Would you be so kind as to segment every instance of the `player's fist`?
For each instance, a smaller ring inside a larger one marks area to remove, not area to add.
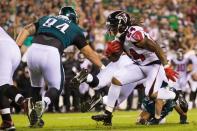
[[[112,55],[112,54],[121,53],[123,51],[122,48],[121,43],[117,40],[112,40],[114,41],[107,42],[105,51],[105,55],[108,57]]]
[[[179,73],[173,70],[172,68],[168,67],[164,69],[167,77],[168,79],[174,81],[172,82],[176,82],[176,80],[179,76]]]

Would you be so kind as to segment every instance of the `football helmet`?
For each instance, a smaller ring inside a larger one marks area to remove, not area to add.
[[[73,7],[69,6],[65,6],[61,8],[59,12],[59,15],[61,15],[65,16],[70,20],[75,23],[78,23],[78,17],[76,11]]]
[[[184,52],[183,49],[178,49],[177,54],[177,59],[179,60],[183,60],[184,56]]]
[[[106,23],[107,29],[110,34],[116,35],[118,33],[122,34],[123,33],[129,28],[127,27],[131,25],[131,22],[129,14],[121,10],[118,10],[113,12],[107,17]]]

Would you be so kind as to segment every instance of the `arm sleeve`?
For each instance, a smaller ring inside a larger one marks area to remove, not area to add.
[[[76,47],[77,46],[78,49],[81,49],[87,45],[87,43],[85,37],[82,35],[77,35],[74,40],[73,43]]]

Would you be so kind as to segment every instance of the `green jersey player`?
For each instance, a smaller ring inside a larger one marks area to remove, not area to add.
[[[78,24],[78,19],[76,11],[72,7],[69,6],[61,8],[58,16],[45,16],[41,18],[36,22],[26,26],[23,29],[19,34],[16,41],[19,46],[21,46],[26,38],[30,35],[34,35],[32,46],[28,48],[27,53],[27,63],[30,73],[31,83],[33,87],[32,92],[32,99],[28,100],[33,104],[28,104],[34,106],[28,107],[28,117],[30,121],[30,126],[33,127],[38,125],[43,127],[43,122],[41,119],[43,113],[49,104],[53,102],[59,95],[63,87],[64,73],[61,61],[61,55],[64,49],[71,45],[75,45],[89,60],[101,68],[104,66],[97,55],[86,42],[85,35],[84,37],[83,31]],[[47,83],[48,89],[45,94],[45,95],[42,99],[40,95],[41,88],[45,88],[45,82]],[[31,101],[35,101],[32,103]]]
[[[178,113],[180,116],[180,124],[185,124],[189,123],[187,121],[187,111],[185,111],[185,108],[179,104],[174,101],[176,100],[166,100],[162,109],[160,120],[160,122],[168,115],[173,111],[174,108]],[[155,107],[155,103],[153,99],[152,101],[149,97],[145,97],[142,103],[142,111],[139,116],[137,120],[137,124],[149,124],[153,119],[154,121]]]

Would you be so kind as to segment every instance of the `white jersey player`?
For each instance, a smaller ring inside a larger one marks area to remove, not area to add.
[[[180,90],[185,91],[186,85],[188,81],[188,73],[187,68],[190,61],[188,58],[184,57],[184,55],[183,50],[179,49],[177,53],[177,58],[171,60],[171,64],[173,67],[175,71],[179,73],[179,77],[175,83],[174,82],[174,87],[176,90]]]
[[[9,99],[10,99],[21,105],[24,104],[24,100],[23,96],[19,93],[16,87],[14,87],[13,82],[13,75],[20,62],[21,58],[21,55],[19,47],[17,45],[13,39],[5,32],[3,28],[0,27],[0,63],[1,61],[0,68],[0,110],[2,118],[2,123],[0,127],[0,130],[15,130],[15,128],[13,122],[11,118],[10,111]]]
[[[195,48],[195,54],[193,54],[190,56],[189,57],[190,61],[191,59],[191,64],[189,65],[192,65],[191,72],[189,75],[189,77],[188,77],[191,89],[190,97],[189,108],[190,110],[193,106],[195,108],[197,107],[196,105],[197,89],[197,51]]]
[[[105,108],[105,113],[97,116],[95,116],[95,120],[103,120],[106,125],[111,125],[112,112],[121,90],[121,87],[127,84],[137,82],[143,79],[146,79],[145,84],[145,94],[150,97],[156,99],[155,124],[158,124],[161,112],[162,107],[163,99],[175,99],[175,93],[164,88],[168,85],[168,80],[165,73],[163,65],[167,65],[167,60],[162,50],[159,45],[155,43],[143,29],[142,27],[138,26],[138,24],[135,20],[133,21],[127,13],[122,11],[113,11],[108,17],[106,22],[108,29],[109,33],[115,35],[117,40],[119,40],[122,45],[124,51],[131,59],[135,63],[128,66],[124,67],[119,70],[113,75],[111,85],[108,94],[108,99],[107,104]]]

